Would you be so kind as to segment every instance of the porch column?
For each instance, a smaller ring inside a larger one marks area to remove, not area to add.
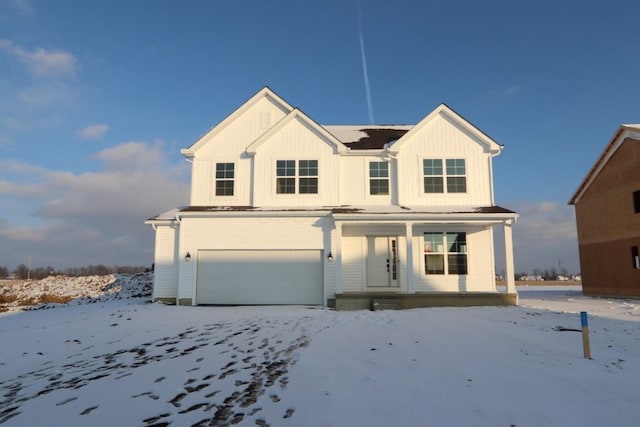
[[[512,230],[513,220],[509,219],[504,221],[503,225],[505,258],[506,293],[511,294],[516,294],[515,281],[515,277],[514,262],[513,251]]]
[[[335,231],[336,235],[335,240],[335,252],[334,261],[336,264],[334,271],[335,271],[335,284],[336,286],[335,293],[340,295],[343,291],[343,285],[342,262],[342,224],[336,222],[335,227]]]
[[[406,251],[407,277],[407,293],[415,293],[415,288],[413,278],[413,262],[414,258],[413,249],[413,223],[409,222],[405,224]]]

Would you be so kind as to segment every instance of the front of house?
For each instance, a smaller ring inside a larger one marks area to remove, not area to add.
[[[442,104],[416,125],[380,126],[321,126],[266,87],[181,153],[192,163],[191,205],[166,212],[145,221],[156,230],[154,299],[185,305],[216,304],[307,304],[366,309],[375,298],[396,298],[401,306],[505,304],[517,304],[514,280],[511,228],[518,214],[494,204],[492,160],[503,148],[448,107]],[[495,286],[494,227],[502,228],[507,291],[499,292]]]

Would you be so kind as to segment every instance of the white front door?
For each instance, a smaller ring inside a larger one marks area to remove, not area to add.
[[[366,283],[368,287],[398,287],[398,256],[397,237],[383,236],[369,236],[367,239],[368,243],[367,264],[367,274]]]

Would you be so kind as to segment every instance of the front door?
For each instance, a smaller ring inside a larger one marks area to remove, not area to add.
[[[397,237],[383,236],[368,236],[367,277],[367,287],[398,287],[398,274]]]

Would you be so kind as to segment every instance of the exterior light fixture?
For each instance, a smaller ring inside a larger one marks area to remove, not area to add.
[[[187,262],[191,260],[191,256],[189,252],[187,252],[184,258]]]
[[[331,262],[333,261],[333,256],[331,252],[330,251],[327,257],[328,261]]]

